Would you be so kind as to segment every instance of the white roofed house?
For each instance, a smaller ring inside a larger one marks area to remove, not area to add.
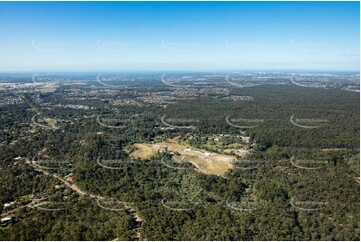
[[[1,223],[0,221],[1,226],[5,226],[9,224],[11,221],[12,223],[13,217],[3,217],[5,218],[1,218]]]

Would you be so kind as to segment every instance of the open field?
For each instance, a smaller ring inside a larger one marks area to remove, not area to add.
[[[55,129],[56,127],[57,129],[57,120],[55,119],[50,118],[46,118],[45,120],[49,126],[50,126]]]
[[[182,162],[190,162],[196,167],[198,171],[208,174],[212,174],[222,176],[228,170],[232,168],[232,163],[236,158],[236,156],[229,155],[225,155],[207,151],[202,149],[199,149],[184,145],[175,143],[171,140],[168,142],[161,142],[152,144],[148,143],[138,143],[133,145],[138,149],[130,154],[134,158],[146,159],[151,157],[155,155],[159,152],[168,152],[172,154],[175,161]]]

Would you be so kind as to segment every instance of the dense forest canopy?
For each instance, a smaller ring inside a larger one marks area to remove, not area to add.
[[[0,211],[3,218],[11,217],[11,222],[1,221],[0,240],[256,240],[359,240],[359,201],[359,126],[359,93],[345,91],[339,88],[308,88],[290,84],[268,83],[246,88],[226,85],[218,80],[184,89],[165,85],[154,75],[145,76],[131,76],[136,82],[122,82],[115,89],[93,80],[84,85],[61,85],[46,91],[42,89],[0,90],[3,100],[19,100],[0,105]],[[193,149],[197,148],[226,155],[226,150],[238,143],[248,152],[243,164],[236,164],[223,175],[206,174],[199,171],[193,163],[185,162],[166,166],[163,162],[171,162],[173,154],[164,151],[146,159],[136,158],[132,154],[138,150],[135,145],[169,141],[171,139]],[[75,184],[81,193],[66,185]],[[77,77],[89,80],[89,76]],[[250,137],[244,141],[238,139]]]

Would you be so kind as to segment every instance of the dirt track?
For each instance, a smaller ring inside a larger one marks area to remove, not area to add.
[[[81,190],[78,186],[67,181],[63,178],[57,175],[49,173],[49,172],[45,170],[40,168],[34,164],[31,163],[31,161],[27,160],[26,163],[33,167],[35,170],[40,172],[48,176],[51,176],[62,182],[65,185],[74,191],[81,196],[89,196],[90,198],[97,199],[108,199],[106,198],[101,196],[95,195],[85,191]],[[141,236],[140,229],[142,222],[143,221],[141,217],[134,207],[127,205],[124,204],[124,207],[133,218],[133,219],[136,223],[136,229],[135,227],[136,235],[135,240],[141,240]]]

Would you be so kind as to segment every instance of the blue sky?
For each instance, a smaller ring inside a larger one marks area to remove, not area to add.
[[[359,70],[360,39],[359,2],[106,2],[0,2],[0,71],[75,70],[236,70],[333,70],[340,71]]]

